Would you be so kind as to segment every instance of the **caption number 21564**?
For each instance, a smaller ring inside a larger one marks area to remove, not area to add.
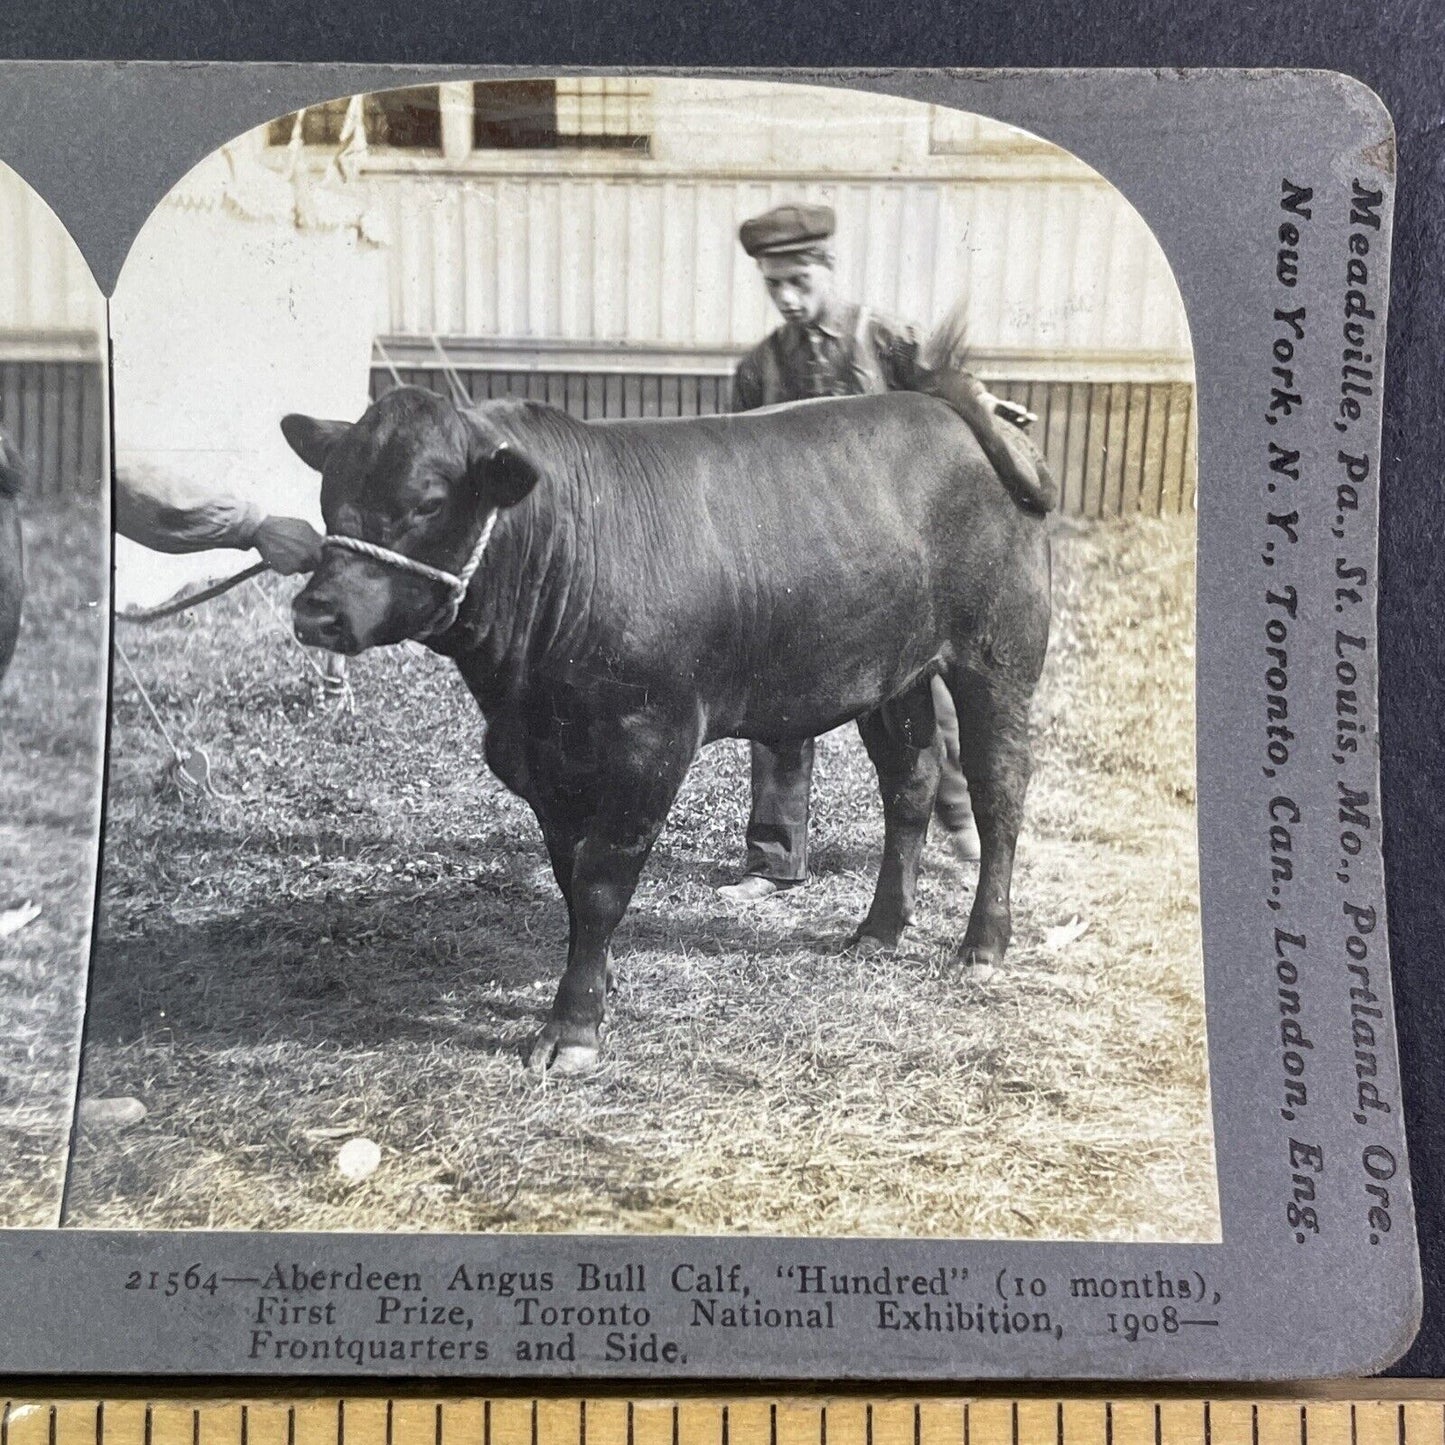
[[[216,1294],[218,1284],[216,1272],[206,1272],[201,1265],[193,1265],[183,1271],[174,1270],[167,1272],[134,1270],[129,1273],[124,1286],[126,1290],[157,1292],[167,1297],[173,1297],[184,1291]]]

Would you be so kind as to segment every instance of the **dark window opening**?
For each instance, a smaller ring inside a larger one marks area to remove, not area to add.
[[[441,117],[438,88],[434,85],[393,90],[365,95],[362,107],[366,140],[369,146],[435,151],[441,151]],[[350,100],[343,98],[306,108],[302,115],[302,140],[304,145],[339,147]],[[296,120],[296,112],[271,122],[267,131],[268,144],[284,147],[290,143]]]
[[[644,83],[629,79],[591,78],[572,80],[527,80],[474,83],[473,90],[473,144],[477,150],[539,150],[576,148],[630,150],[650,154],[650,136],[646,113],[650,93]]]

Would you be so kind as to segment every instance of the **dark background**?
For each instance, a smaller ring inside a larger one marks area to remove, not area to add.
[[[1436,556],[1441,537],[1445,328],[1445,0],[1254,0],[1145,4],[1087,0],[993,0],[988,5],[896,0],[758,0],[753,4],[666,0],[603,4],[563,0],[353,0],[347,5],[320,5],[314,0],[174,0],[116,5],[105,0],[0,0],[0,57],[12,59],[265,60],[560,65],[1315,67],[1348,71],[1376,89],[1395,116],[1399,156],[1382,475],[1381,580],[1382,743],[1389,920],[1426,1294],[1425,1324],[1413,1350],[1392,1374],[1445,1375],[1445,1068],[1439,1067],[1445,1003],[1436,957],[1445,924],[1439,869],[1445,841],[1438,791],[1445,769],[1444,619]]]

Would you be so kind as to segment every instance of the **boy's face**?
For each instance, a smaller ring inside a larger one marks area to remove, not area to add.
[[[760,269],[771,300],[786,321],[809,326],[817,320],[833,294],[833,272],[830,266],[815,259],[785,254],[759,257]]]

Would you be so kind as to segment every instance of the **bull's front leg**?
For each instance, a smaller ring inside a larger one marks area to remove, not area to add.
[[[633,896],[639,875],[662,824],[660,819],[645,835],[626,840],[591,834],[581,840],[574,854],[568,896],[570,931],[567,965],[556,995],[549,1020],[529,1050],[528,1067],[570,1075],[590,1072],[597,1064],[600,1047],[600,1028],[604,1018],[610,941]]]
[[[659,723],[644,727],[634,718],[603,751],[610,765],[581,798],[573,791],[563,804],[568,820],[553,815],[543,824],[555,873],[568,904],[570,925],[567,963],[548,1022],[528,1051],[528,1067],[568,1075],[588,1074],[598,1062],[608,980],[611,937],[630,904],[640,876],[696,750],[696,733],[689,728],[670,729]]]

